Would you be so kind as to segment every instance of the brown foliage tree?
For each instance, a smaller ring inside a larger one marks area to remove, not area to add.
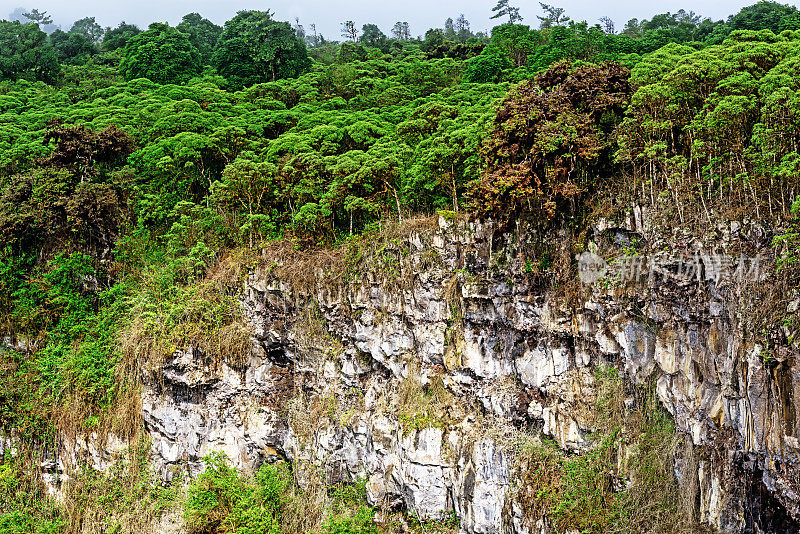
[[[98,131],[91,130],[82,125],[70,125],[66,126],[55,126],[46,132],[44,139],[45,144],[55,140],[55,151],[41,163],[47,166],[65,167],[72,171],[80,181],[97,173],[102,166],[107,167],[124,163],[126,159],[133,151],[135,147],[134,139],[126,132],[112,125]]]
[[[483,177],[472,189],[471,198],[479,213],[507,220],[522,211],[541,212],[546,220],[551,220],[560,209],[574,202],[579,196],[612,170],[611,155],[612,131],[620,121],[631,96],[628,70],[618,64],[586,65],[574,68],[567,62],[561,62],[530,81],[518,85],[501,104],[494,121],[494,127],[484,146],[487,170]]]
[[[40,167],[16,178],[0,197],[0,240],[20,251],[38,248],[46,252],[60,248],[76,248],[87,253],[103,256],[110,252],[119,233],[119,228],[124,216],[124,199],[118,181],[119,175],[110,171],[124,164],[136,145],[131,135],[113,125],[96,132],[82,125],[59,126],[53,123],[45,136],[44,143],[54,142],[54,149],[50,156],[39,161]]]

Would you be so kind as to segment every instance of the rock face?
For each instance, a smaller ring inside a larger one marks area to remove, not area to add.
[[[538,428],[566,450],[583,451],[592,428],[593,368],[613,364],[631,384],[655,379],[658,399],[698,454],[696,463],[676,459],[675,472],[682,486],[696,488],[699,519],[720,532],[800,532],[800,439],[796,351],[785,339],[770,350],[749,341],[740,311],[749,286],[735,275],[721,275],[709,253],[730,251],[734,243],[747,242],[755,253],[767,243],[756,228],[722,227],[708,244],[676,238],[659,242],[639,209],[635,221],[610,231],[599,224],[589,242],[604,257],[624,257],[632,242],[647,242],[648,250],[676,249],[697,260],[691,276],[680,275],[685,262],[670,255],[657,262],[658,273],[630,283],[613,265],[605,279],[582,287],[571,305],[541,290],[523,253],[527,238],[525,229],[501,233],[488,223],[452,224],[440,218],[438,228],[407,234],[400,245],[380,251],[382,260],[340,284],[319,283],[304,293],[265,269],[250,272],[240,300],[253,333],[249,364],[232,367],[192,350],[179,352],[144,384],[143,419],[165,479],[180,465],[195,473],[202,468],[201,457],[213,450],[223,450],[239,467],[250,469],[278,457],[319,467],[331,481],[365,478],[371,502],[431,518],[453,511],[460,518],[462,531],[471,533],[546,532],[546,525],[530,525],[514,501],[513,441],[521,428]],[[412,382],[424,391],[437,386],[452,403],[429,406],[442,412],[427,420],[409,420],[402,408],[413,396]]]

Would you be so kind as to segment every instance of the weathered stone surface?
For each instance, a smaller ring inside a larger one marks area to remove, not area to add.
[[[236,370],[221,362],[211,367],[193,350],[179,352],[154,376],[147,377],[143,394],[143,419],[165,478],[171,465],[186,461],[194,474],[202,468],[201,457],[213,450],[224,450],[238,467],[250,469],[277,458],[311,462],[323,468],[331,480],[367,477],[367,494],[372,504],[401,507],[428,518],[453,510],[460,518],[464,533],[548,532],[547,524],[526,522],[513,499],[513,452],[491,421],[537,427],[567,449],[582,451],[593,423],[590,415],[597,365],[615,365],[631,383],[655,379],[657,396],[702,457],[693,465],[679,458],[675,467],[682,485],[698,488],[701,520],[724,532],[791,532],[800,517],[800,473],[799,374],[795,361],[796,349],[786,345],[777,359],[765,360],[760,346],[749,343],[736,308],[740,285],[708,276],[708,259],[703,259],[705,272],[691,281],[656,276],[635,287],[596,285],[583,288],[582,306],[568,307],[538,289],[520,257],[526,235],[524,231],[499,234],[488,221],[455,226],[442,219],[434,235],[412,234],[398,279],[388,281],[384,273],[367,271],[341,288],[319,287],[317,293],[298,303],[290,287],[263,270],[252,271],[242,292],[242,307],[252,328],[254,348],[249,365]],[[459,418],[440,428],[408,429],[386,406],[386,398],[396,395],[403,380],[416,372],[428,386],[439,379],[459,405]],[[711,250],[711,238],[702,246],[651,234],[647,212],[639,207],[628,228],[605,224],[613,232],[597,233],[591,246],[613,256],[636,231],[640,241],[702,254]],[[318,400],[335,389],[340,397],[354,391],[354,409],[312,422],[312,432],[291,426],[289,399],[299,394]],[[304,336],[299,324],[310,306],[324,321],[322,335]],[[716,237],[715,250],[725,250],[731,232]],[[736,239],[746,239],[746,228],[739,227]]]

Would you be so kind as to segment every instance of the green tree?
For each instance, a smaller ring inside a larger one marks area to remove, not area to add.
[[[354,22],[350,20],[341,23],[341,36],[350,41],[355,42],[358,40],[358,31]]]
[[[450,41],[455,41],[457,35],[455,29],[455,24],[452,18],[447,18],[444,24],[444,30],[443,32],[445,40]]]
[[[189,40],[200,52],[202,61],[204,65],[210,64],[218,39],[222,32],[222,28],[197,13],[191,13],[184,16],[181,22],[175,27],[180,31],[189,35]]]
[[[397,40],[406,41],[411,39],[411,34],[409,24],[408,22],[396,22],[392,29],[392,37]]]
[[[471,36],[472,38],[472,33],[470,29],[470,24],[463,13],[456,19],[454,28],[458,42],[465,43]]]
[[[540,25],[541,29],[548,29],[554,26],[560,26],[565,24],[570,21],[570,18],[564,14],[564,8],[557,7],[539,2],[541,9],[545,12],[545,16],[536,16],[540,21]]]
[[[240,11],[234,18],[226,22],[213,57],[213,62],[219,73],[227,78],[234,87],[243,87],[258,83],[299,76],[310,68],[311,63],[304,43],[298,39],[290,24],[273,20],[270,11]]]
[[[363,45],[350,42],[343,42],[339,47],[336,57],[337,63],[343,64],[355,61],[364,61],[367,57],[367,51]]]
[[[622,34],[634,38],[639,38],[643,35],[643,30],[642,26],[644,21],[640,21],[636,18],[628,20],[622,30]]]
[[[120,64],[120,70],[127,80],[138,78],[147,78],[157,83],[172,83],[179,84],[184,83],[201,72],[201,60],[199,51],[191,44],[187,35],[164,23],[152,23],[148,30],[131,38],[125,46]]]
[[[21,24],[20,22],[0,21],[0,79],[13,80],[20,78],[44,81],[50,83],[54,82],[58,75],[59,69],[56,52],[48,41],[47,35],[34,24]]]
[[[441,29],[436,28],[432,28],[427,31],[423,42],[420,47],[424,52],[429,53],[436,49],[438,47],[443,45],[445,41],[444,35]]]
[[[499,54],[495,51],[480,54],[468,61],[465,70],[465,81],[473,83],[496,83],[499,79],[503,70],[512,66],[507,56]]]
[[[522,18],[519,14],[519,8],[511,6],[508,0],[498,0],[497,4],[491,10],[496,13],[489,18],[496,19],[505,16],[509,16],[509,24],[513,24],[522,20]]]
[[[33,9],[29,11],[24,11],[19,8],[15,12],[21,12],[20,16],[14,17],[13,13],[8,20],[18,20],[24,23],[26,20],[38,25],[41,30],[49,34],[58,29],[53,23],[52,17],[45,11],[40,11],[37,9]]]
[[[142,32],[136,25],[126,24],[123,20],[116,28],[110,29],[103,35],[102,48],[105,51],[113,51],[124,47],[130,39]]]
[[[528,56],[532,54],[538,45],[541,44],[541,36],[539,32],[535,30],[531,30],[528,25],[506,24],[493,29],[490,44],[490,50],[485,51],[488,54],[500,54],[504,55],[512,61],[515,67],[523,66],[528,64]]]
[[[638,51],[644,53],[652,52],[670,43],[685,43],[704,40],[713,34],[718,35],[715,39],[721,42],[730,30],[720,22],[714,22],[709,19],[704,19],[692,11],[679,10],[676,14],[668,12],[655,15],[649,20],[632,19],[627,22],[622,31],[622,36],[637,40]],[[720,33],[721,28],[724,32]]]
[[[76,33],[67,33],[57,28],[50,36],[51,42],[58,55],[58,60],[63,63],[82,64],[86,62],[89,57],[98,53],[98,48],[89,38],[84,35]]]
[[[777,34],[785,30],[795,30],[800,29],[800,11],[793,5],[783,4],[772,1],[762,0],[755,4],[744,8],[738,13],[729,17],[726,25],[732,30],[753,30],[757,31],[767,29]]]
[[[40,27],[45,26],[51,25],[53,21],[51,16],[47,15],[46,11],[41,12],[37,9],[33,9],[29,12],[23,13],[23,16],[32,22],[39,25]]]
[[[280,187],[277,180],[277,169],[275,165],[261,161],[252,153],[243,153],[233,162],[225,167],[221,180],[212,184],[212,200],[221,210],[225,217],[226,221],[249,247],[275,233],[276,229],[274,217],[278,207],[276,203],[280,195]]]
[[[374,24],[365,24],[362,28],[362,34],[359,41],[366,47],[377,48],[385,52],[388,48],[388,40],[385,34]]]
[[[73,33],[85,36],[92,42],[99,45],[102,41],[105,31],[95,20],[95,17],[88,17],[75,21],[69,31],[69,33]]]

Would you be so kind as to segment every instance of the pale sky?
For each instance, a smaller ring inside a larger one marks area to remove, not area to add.
[[[115,26],[123,20],[145,29],[150,22],[161,21],[177,24],[185,13],[197,12],[220,25],[241,9],[272,10],[276,19],[291,21],[297,16],[308,31],[310,23],[315,23],[318,31],[331,40],[340,40],[340,23],[345,20],[354,20],[359,28],[366,23],[376,23],[387,35],[396,21],[408,21],[414,36],[423,35],[428,28],[442,26],[445,19],[463,13],[470,22],[473,31],[488,30],[499,22],[489,18],[496,0],[404,0],[391,2],[377,0],[210,0],[53,0],[0,0],[0,18],[5,18],[17,7],[34,8],[47,11],[64,30],[68,29],[74,20],[93,15],[102,26]],[[722,19],[757,1],[719,0],[688,1],[684,0],[664,0],[654,3],[638,0],[604,1],[572,0],[547,0],[563,8],[572,19],[596,23],[599,17],[608,16],[614,20],[619,31],[630,18],[648,18],[657,13],[674,12],[682,8],[716,20]],[[538,1],[511,0],[511,5],[520,7],[523,23],[538,27],[537,15],[541,14]]]

